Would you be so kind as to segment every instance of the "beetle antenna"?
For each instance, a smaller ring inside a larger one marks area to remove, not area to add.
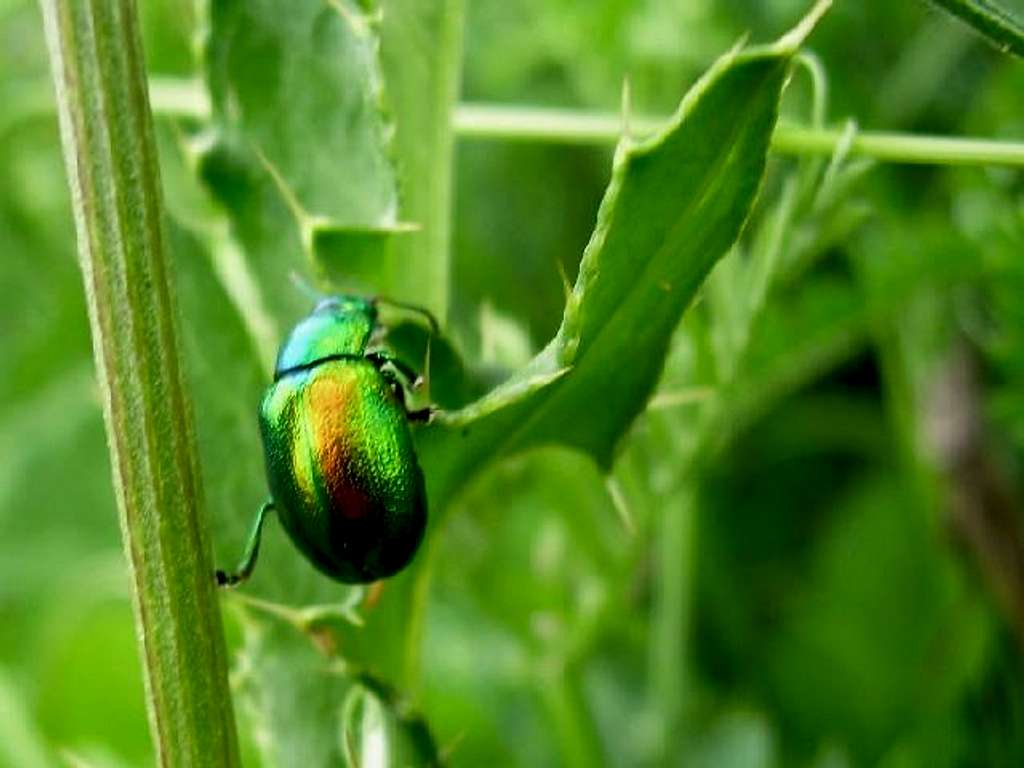
[[[431,332],[431,336],[440,336],[439,325],[437,319],[431,311],[421,306],[414,304],[379,296],[373,298],[375,303],[383,304],[419,314],[426,320],[430,327]]]
[[[307,297],[318,303],[326,298],[326,294],[319,291],[307,280],[294,269],[289,274],[289,278],[294,287],[301,293]]]

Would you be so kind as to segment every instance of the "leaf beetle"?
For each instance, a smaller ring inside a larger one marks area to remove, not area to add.
[[[235,572],[216,571],[217,585],[230,587],[246,580],[255,568],[264,520],[270,511],[276,511],[283,527],[297,548],[325,575],[345,583],[370,583],[396,574],[411,561],[422,539],[426,525],[427,503],[424,479],[414,448],[409,422],[429,420],[431,409],[411,410],[406,405],[406,387],[415,387],[420,380],[413,370],[387,352],[370,346],[378,326],[378,303],[423,314],[434,335],[438,323],[427,310],[401,302],[348,295],[320,299],[314,310],[294,327],[278,351],[273,382],[266,390],[258,411],[270,497],[257,514],[240,564]]]

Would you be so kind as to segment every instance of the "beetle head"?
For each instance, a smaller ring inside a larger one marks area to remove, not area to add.
[[[362,356],[377,321],[377,308],[374,300],[352,295],[340,295],[321,299],[310,314],[294,327],[280,348],[275,368],[275,379],[298,368],[308,368],[325,359]]]

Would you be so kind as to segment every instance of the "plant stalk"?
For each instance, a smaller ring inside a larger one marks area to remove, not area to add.
[[[451,117],[455,134],[460,139],[507,141],[529,141],[581,145],[615,144],[622,135],[624,123],[620,115],[608,112],[471,103],[458,104]],[[978,165],[1024,167],[1024,141],[970,137],[941,136],[879,131],[859,131],[854,137],[850,150],[851,154],[891,163],[972,166]],[[161,118],[207,119],[210,111],[208,95],[195,80],[158,77],[150,80],[150,96],[155,114]],[[844,136],[845,128],[825,128],[780,124],[773,137],[771,151],[786,155],[832,155]],[[9,96],[13,106],[0,121],[0,136],[17,122],[50,112],[52,106],[30,86]],[[656,117],[630,116],[630,131],[638,136],[653,133],[665,121]],[[438,235],[441,243],[448,235]]]
[[[995,45],[1004,53],[1011,53],[1019,57],[1024,57],[1024,24],[1007,10],[991,0],[931,0],[932,4],[939,7],[968,25]]]
[[[622,137],[625,125],[621,116],[611,113],[545,108],[513,107],[485,104],[461,104],[454,115],[456,131],[462,138],[533,141],[584,145],[614,143]],[[958,137],[933,136],[885,132],[864,131],[855,134],[849,153],[892,163],[950,165],[999,165],[1024,167],[1024,142]],[[832,154],[845,135],[842,128],[812,128],[782,124],[776,128],[771,147],[775,153],[793,155]],[[655,132],[665,122],[660,118],[631,116],[628,123],[631,134],[641,136]]]
[[[201,511],[202,496],[189,406],[183,382],[163,218],[160,181],[135,0],[41,0],[88,305],[95,357],[125,551],[128,559],[150,724],[159,766],[236,766],[239,761],[221,620],[213,583],[209,541]]]
[[[448,308],[450,232],[454,148],[453,113],[461,81],[462,43],[464,20],[464,0],[381,0],[381,57],[391,107],[395,115],[397,166],[400,175],[402,220],[415,223],[417,228],[395,240],[385,288],[397,298],[413,301],[432,310],[444,324]]]

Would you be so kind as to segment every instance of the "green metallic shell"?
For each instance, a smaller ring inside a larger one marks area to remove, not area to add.
[[[359,297],[341,296],[330,298],[320,302],[311,314],[296,325],[282,345],[277,358],[275,369],[275,376],[294,369],[311,365],[328,358],[343,356],[362,356],[378,319],[376,306],[370,301]]]
[[[369,360],[356,357],[319,362],[283,373],[266,392],[259,411],[269,485],[282,525],[300,550],[325,574],[345,583],[366,583],[395,574],[412,559],[422,538],[426,521],[426,497],[423,475],[418,464],[405,412],[390,382]]]

